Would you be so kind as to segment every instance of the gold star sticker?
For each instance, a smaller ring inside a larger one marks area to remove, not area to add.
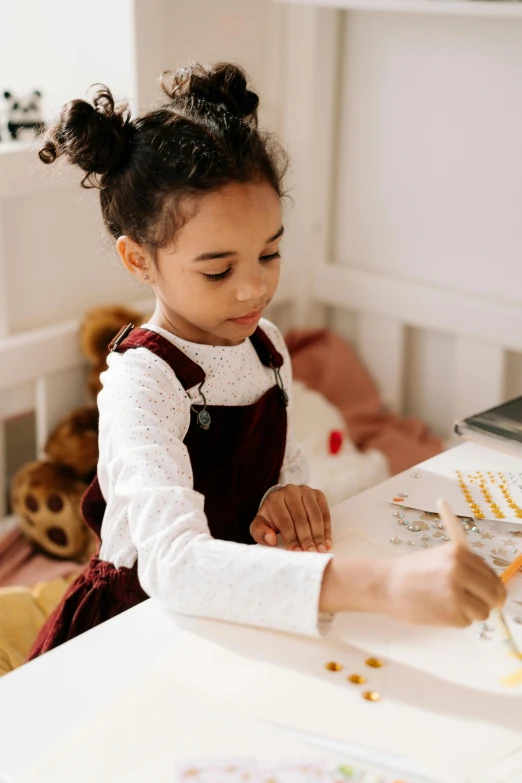
[[[493,540],[493,536],[489,533],[483,533],[481,536],[482,540],[483,539]]]
[[[476,541],[471,544],[474,547],[480,548],[484,548],[484,544],[480,541]]]

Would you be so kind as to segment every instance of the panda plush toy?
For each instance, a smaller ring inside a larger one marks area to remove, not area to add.
[[[36,90],[24,96],[17,96],[8,91],[3,92],[2,123],[0,134],[0,141],[23,140],[30,140],[41,133],[44,127],[41,104],[41,91]]]

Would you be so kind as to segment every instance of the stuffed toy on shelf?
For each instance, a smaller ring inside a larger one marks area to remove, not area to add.
[[[11,500],[14,513],[19,517],[22,533],[37,549],[57,558],[86,562],[96,549],[97,541],[81,517],[80,504],[82,496],[95,474],[98,456],[98,411],[96,406],[91,404],[72,411],[61,420],[49,436],[44,449],[44,459],[25,464],[14,476],[11,489]],[[141,315],[125,307],[97,307],[87,313],[80,328],[80,342],[82,351],[90,365],[87,386],[94,400],[101,388],[100,375],[106,368],[106,358],[109,344],[121,327],[131,322],[138,325],[145,320]]]
[[[43,132],[44,126],[42,107],[42,93],[38,90],[34,90],[30,93],[25,95],[18,95],[6,90],[0,95],[0,141],[32,140]]]

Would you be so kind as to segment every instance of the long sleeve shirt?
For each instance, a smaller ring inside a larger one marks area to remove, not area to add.
[[[320,591],[329,554],[287,551],[214,539],[210,534],[202,495],[194,490],[190,457],[183,441],[190,423],[190,398],[167,363],[147,349],[141,348],[108,355],[108,370],[101,375],[103,388],[98,397],[100,417],[98,477],[107,506],[102,527],[100,557],[118,567],[131,567],[138,559],[138,574],[142,588],[172,611],[309,635],[321,633],[326,626],[318,611]],[[212,346],[188,342],[155,325],[143,324],[168,339],[206,372],[205,393],[208,405],[248,405],[257,401],[274,383],[274,376],[262,365],[250,340],[234,346]],[[308,469],[303,452],[292,434],[291,364],[282,336],[274,325],[264,319],[260,325],[285,359],[280,373],[290,398],[286,450],[279,483],[308,483]]]

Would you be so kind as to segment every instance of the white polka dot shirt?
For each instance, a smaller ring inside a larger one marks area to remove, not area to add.
[[[143,347],[108,355],[108,370],[101,375],[103,388],[98,397],[100,419],[98,477],[107,506],[102,527],[100,557],[118,567],[134,565],[137,557],[141,587],[170,611],[309,635],[321,634],[327,626],[317,612],[324,571],[331,556],[317,553],[293,552],[212,539],[203,507],[205,498],[194,490],[190,459],[183,441],[190,423],[190,399],[168,364]],[[263,365],[249,339],[236,346],[211,346],[187,342],[156,326],[144,324],[173,343],[206,372],[205,393],[208,405],[246,405],[254,403],[275,383],[273,371]],[[308,483],[308,470],[304,454],[292,435],[290,398],[287,445],[279,483]],[[264,319],[260,325],[285,359],[281,372],[285,388],[291,397],[291,364],[282,336],[274,325]],[[197,387],[187,392],[199,403]]]

